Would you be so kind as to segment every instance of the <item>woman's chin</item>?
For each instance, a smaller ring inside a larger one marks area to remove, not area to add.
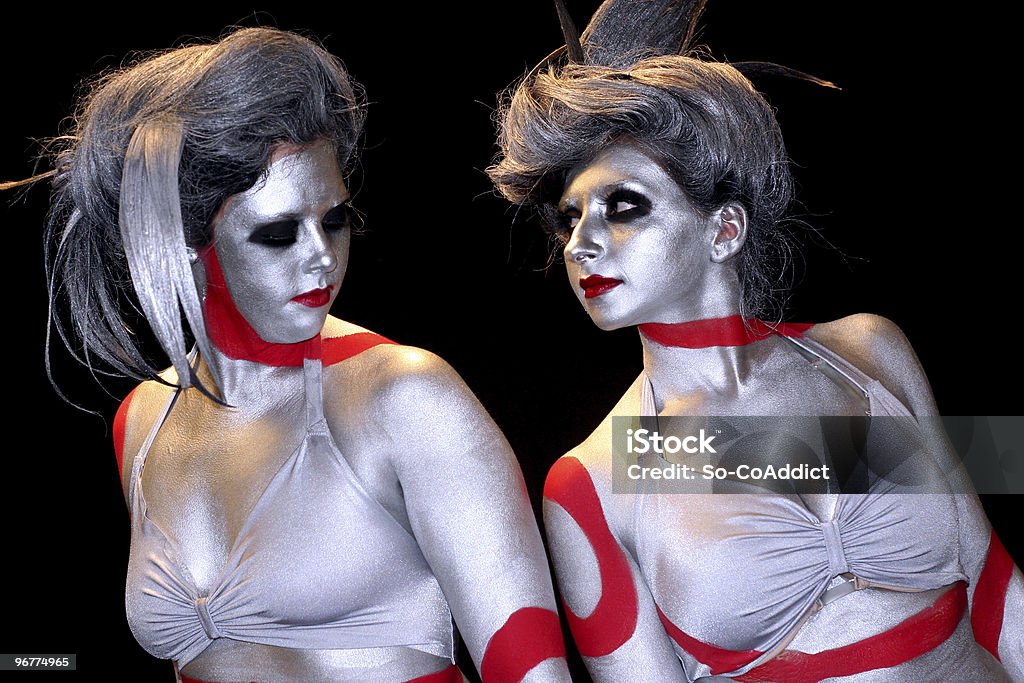
[[[595,326],[604,331],[611,331],[631,326],[635,324],[631,321],[617,316],[612,316],[598,312],[587,310],[588,314]]]
[[[300,324],[285,326],[277,326],[272,330],[267,330],[266,336],[257,329],[257,334],[266,342],[274,344],[292,344],[305,342],[318,335],[321,331],[326,319],[326,313],[314,320]]]

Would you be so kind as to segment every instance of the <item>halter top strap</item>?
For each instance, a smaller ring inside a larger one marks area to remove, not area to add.
[[[323,402],[324,404],[322,385],[322,361],[318,358],[314,359],[306,358],[303,363],[303,369],[305,392],[306,427],[311,428],[325,419]]]
[[[172,392],[165,403],[160,415],[153,423],[133,462],[132,473],[129,480],[128,501],[134,500],[135,489],[139,474],[145,463],[148,454],[160,429],[166,421],[182,390],[180,386]]]
[[[811,355],[815,356],[824,362],[857,390],[863,397],[870,397],[869,386],[873,380],[866,374],[821,344],[806,336],[798,338],[780,335],[784,339]]]

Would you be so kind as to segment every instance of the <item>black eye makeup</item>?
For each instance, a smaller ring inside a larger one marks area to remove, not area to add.
[[[652,209],[652,201],[641,192],[621,187],[610,187],[601,201],[605,220],[615,223],[626,223],[648,215]],[[573,230],[581,218],[582,212],[570,202],[566,202],[549,211],[548,230],[553,237],[563,243],[567,242]]]
[[[298,219],[286,218],[261,225],[253,230],[248,239],[251,243],[274,247],[287,247],[293,245],[297,240],[300,223]],[[321,220],[321,226],[326,233],[335,233],[360,224],[360,219],[357,211],[349,203],[345,202],[336,206],[328,211]]]
[[[550,222],[550,232],[554,237],[563,242],[567,241],[581,216],[580,210],[573,208],[567,208],[555,211]]]
[[[337,232],[352,227],[358,227],[360,222],[358,213],[350,203],[345,202],[333,208],[326,213],[322,219],[321,224],[325,231],[330,232]]]
[[[651,201],[639,192],[623,188],[619,188],[611,191],[604,200],[605,210],[605,216],[612,222],[627,222],[645,216],[650,213],[652,206]]]
[[[249,242],[275,247],[285,247],[294,244],[296,240],[299,224],[298,220],[292,219],[285,219],[259,226],[249,235]]]

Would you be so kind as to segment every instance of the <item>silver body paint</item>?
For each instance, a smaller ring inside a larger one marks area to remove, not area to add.
[[[566,455],[582,462],[593,481],[607,522],[631,569],[639,604],[636,631],[610,655],[585,659],[592,678],[600,683],[731,680],[692,665],[685,668],[657,613],[654,595],[666,602],[660,606],[675,618],[717,625],[722,636],[777,632],[779,624],[757,622],[757,607],[783,598],[778,592],[803,569],[778,551],[759,559],[719,557],[712,550],[729,504],[741,506],[730,513],[744,515],[743,504],[720,494],[661,495],[612,493],[611,450],[612,417],[644,414],[644,385],[650,380],[648,411],[661,415],[863,415],[869,397],[879,414],[937,415],[928,383],[908,342],[895,325],[876,316],[860,315],[816,326],[808,334],[810,345],[844,359],[876,382],[871,396],[853,389],[829,365],[778,336],[741,347],[669,348],[643,338],[645,370],[589,438]],[[570,174],[560,208],[575,210],[571,234],[566,236],[565,259],[571,285],[595,323],[604,330],[643,322],[677,322],[739,314],[739,291],[730,257],[742,247],[744,225],[737,234],[704,223],[675,196],[678,189],[656,164],[630,143],[616,143]],[[935,649],[902,665],[832,680],[850,682],[949,680],[996,681],[1022,680],[1024,599],[1020,570],[1013,570],[1000,646],[1002,666],[976,644],[966,614],[951,637]],[[853,592],[796,621],[779,646],[813,653],[862,640],[885,630],[934,603],[948,586],[907,592],[870,588]],[[891,528],[893,547],[901,545],[897,530],[909,522],[938,543],[958,546],[957,560],[968,580],[970,601],[986,555],[990,527],[975,495],[961,494],[928,503],[911,498],[896,506]],[[560,590],[569,608],[582,618],[593,612],[602,591],[595,555],[577,523],[556,503],[545,499],[545,524]],[[644,187],[662,181],[676,189],[653,188],[649,213],[629,222],[611,220],[603,198],[617,185]],[[594,273],[623,280],[623,284],[600,296],[586,300],[578,279]],[[816,519],[830,520],[839,498],[834,495],[808,496],[799,504]],[[872,539],[882,554],[886,553],[886,538]],[[747,513],[754,514],[759,502],[750,496]],[[945,509],[947,518],[934,520],[927,515]],[[689,633],[715,644],[713,635]]]
[[[227,200],[213,221],[213,241],[232,298],[240,312],[263,340],[272,343],[292,343],[307,340],[318,333],[345,274],[350,238],[349,229],[326,230],[321,222],[327,212],[348,200],[349,195],[330,144],[322,142],[273,156],[265,176],[250,189]],[[253,240],[253,227],[280,221],[295,221],[295,244],[273,246]],[[292,301],[297,295],[331,286],[331,298],[325,305],[315,308]]]
[[[696,318],[710,318],[728,315],[738,300],[739,286],[731,263],[724,267],[708,258],[708,246],[717,232],[713,218],[702,216],[664,170],[635,145],[624,141],[607,146],[590,164],[578,167],[569,175],[559,208],[572,217],[569,225],[574,227],[563,252],[570,285],[597,326],[606,330],[649,322],[671,323]],[[652,205],[647,214],[626,219],[629,203],[608,201],[620,188],[646,196]],[[622,284],[599,296],[586,299],[579,280],[595,275],[621,280]]]
[[[425,596],[423,586],[395,586],[391,569],[379,566],[373,545],[408,534],[419,550],[407,563],[426,562],[478,668],[491,635],[516,611],[527,606],[556,610],[544,549],[516,459],[500,431],[459,377],[442,359],[419,349],[385,344],[323,369],[323,411],[329,435],[381,525],[394,528],[358,528],[351,542],[338,542],[338,529],[350,529],[365,511],[346,500],[311,504],[299,529],[284,529],[280,542],[260,537],[262,518],[273,528],[275,499],[260,498],[307,435],[308,379],[303,368],[272,367],[215,353],[202,360],[198,375],[207,386],[216,386],[232,408],[216,405],[193,389],[182,392],[137,473],[147,518],[174,542],[174,563],[190,576],[200,594],[216,585],[238,537],[259,504],[254,544],[275,548],[275,556],[248,558],[254,566],[279,564],[283,559],[303,581],[282,577],[281,592],[295,595],[300,613],[380,593],[382,606],[394,594]],[[335,162],[324,145],[315,145],[276,157],[263,183],[229,201],[217,220],[215,238],[226,281],[240,311],[262,337],[292,343],[320,333],[327,339],[365,330],[327,315],[327,307],[309,308],[289,300],[311,289],[340,284],[347,260],[348,234],[329,235],[320,224],[324,212],[348,198]],[[260,682],[326,680],[401,681],[443,669],[451,663],[437,647],[370,647],[340,639],[337,647],[283,647],[223,637],[214,639],[181,669],[186,676],[212,681],[253,680]],[[127,413],[123,480],[128,491],[133,459],[170,396],[167,387],[149,381],[139,387]],[[299,221],[295,243],[284,249],[254,244],[248,239],[255,226],[285,216]],[[565,659],[550,659],[533,668],[523,681],[568,681]],[[316,590],[351,575],[353,596],[343,591],[321,595]],[[325,475],[310,498],[329,496],[335,481]]]

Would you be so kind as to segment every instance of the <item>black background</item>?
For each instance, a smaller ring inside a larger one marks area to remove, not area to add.
[[[495,197],[483,172],[494,152],[491,121],[496,93],[562,42],[553,8],[546,0],[521,0],[514,3],[480,3],[466,10],[338,2],[318,12],[282,3],[189,9],[154,5],[147,18],[105,14],[84,5],[58,15],[45,6],[9,18],[1,49],[6,121],[0,132],[0,179],[29,176],[34,139],[56,134],[82,78],[119,64],[130,51],[170,48],[189,36],[215,36],[228,24],[280,26],[319,37],[366,87],[371,103],[357,204],[367,215],[370,234],[355,241],[347,278],[334,313],[399,341],[436,351],[459,371],[513,443],[536,503],[550,462],[588,435],[641,369],[640,346],[635,331],[599,332],[570,293],[560,266],[543,272],[547,245],[535,222]],[[918,351],[944,414],[1019,414],[1020,361],[1011,326],[1020,292],[1017,223],[996,165],[1012,130],[1000,104],[999,61],[987,52],[1000,16],[865,15],[862,3],[789,2],[783,6],[722,0],[711,2],[703,35],[718,58],[772,60],[837,82],[842,92],[772,77],[758,82],[776,107],[796,169],[801,214],[824,235],[808,247],[790,319],[820,322],[863,310],[885,315],[901,325]],[[40,236],[47,192],[40,186],[21,199],[9,192],[0,211],[4,262],[8,383],[2,538],[8,634],[0,652],[78,653],[80,670],[121,672],[128,680],[165,680],[171,669],[138,649],[123,618],[128,522],[110,443],[109,421],[117,405],[55,349],[56,375],[72,398],[103,414],[105,421],[60,402],[44,375],[45,289]],[[1024,557],[1016,526],[1020,496],[987,496],[990,516],[1016,558]],[[569,6],[582,25],[597,2],[578,0]],[[110,392],[121,399],[131,384],[111,381]]]

